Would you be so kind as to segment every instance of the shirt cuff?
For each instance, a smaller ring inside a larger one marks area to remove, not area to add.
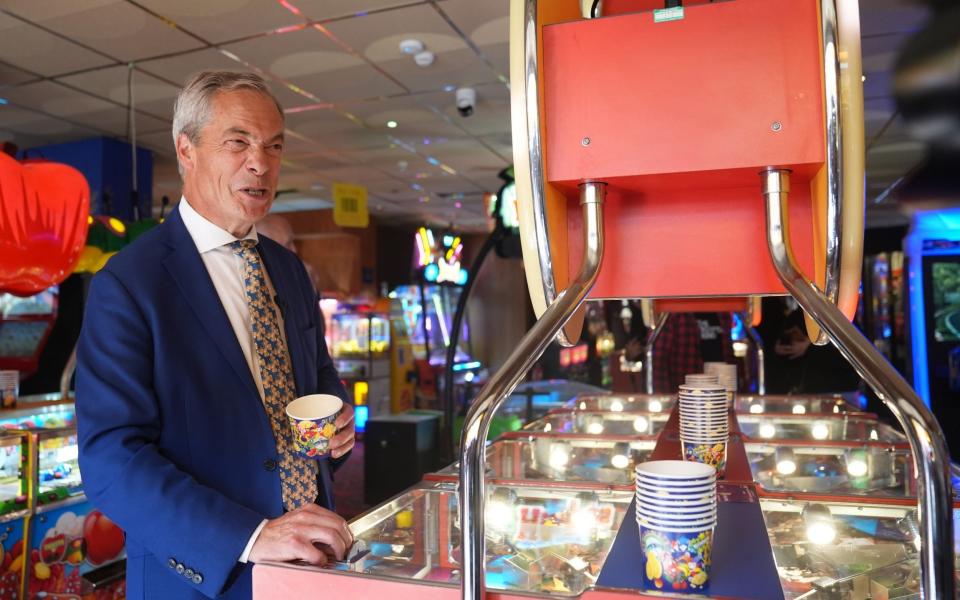
[[[243,563],[247,563],[249,558],[250,553],[264,526],[267,524],[268,520],[264,518],[251,536],[243,552],[237,562]]]

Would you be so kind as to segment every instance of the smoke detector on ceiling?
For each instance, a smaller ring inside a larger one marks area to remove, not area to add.
[[[425,47],[422,41],[414,38],[402,40],[399,45],[400,51],[404,54],[411,55],[415,55],[423,51]]]
[[[421,67],[427,67],[433,64],[435,57],[434,53],[430,51],[426,50],[414,55],[414,60],[417,65]]]

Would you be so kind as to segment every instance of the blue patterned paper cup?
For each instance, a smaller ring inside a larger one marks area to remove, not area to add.
[[[713,544],[713,527],[697,529],[652,528],[640,525],[641,545],[643,552],[643,579],[646,589],[678,594],[702,594],[708,591]]]
[[[317,459],[327,456],[330,450],[330,441],[337,431],[335,421],[343,406],[343,401],[338,397],[327,394],[314,394],[295,399],[287,405],[286,411],[293,433],[294,447],[301,456],[311,459]]]

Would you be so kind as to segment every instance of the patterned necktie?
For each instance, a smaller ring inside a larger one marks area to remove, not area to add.
[[[315,461],[303,459],[295,453],[293,435],[285,411],[286,405],[295,398],[296,394],[290,358],[283,339],[275,310],[264,275],[262,263],[254,240],[246,239],[230,243],[231,250],[242,259],[243,267],[242,273],[246,299],[251,319],[251,333],[257,355],[257,362],[262,381],[264,406],[272,428],[278,456],[284,508],[288,511],[315,501],[318,495],[317,473],[318,467]]]

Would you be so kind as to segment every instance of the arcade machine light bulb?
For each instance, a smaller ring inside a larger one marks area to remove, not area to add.
[[[793,405],[792,410],[792,414],[799,415],[806,414],[807,410],[803,404],[797,404]]]
[[[494,530],[502,532],[509,531],[513,524],[514,516],[514,508],[517,503],[517,496],[515,492],[508,488],[497,488],[492,493],[485,511],[485,518],[487,526]]]
[[[858,478],[865,477],[868,473],[868,462],[866,452],[862,450],[854,450],[847,453],[846,457],[846,468],[847,472],[851,477]]]
[[[770,439],[776,436],[776,428],[774,424],[770,423],[762,423],[759,428],[758,432],[760,437],[766,439]]]
[[[641,433],[648,433],[649,425],[649,420],[643,416],[639,416],[634,419],[633,423],[633,427],[636,432]]]
[[[600,417],[596,417],[591,419],[587,426],[587,433],[594,435],[599,435],[603,433],[604,429],[603,421]]]
[[[568,464],[570,457],[570,449],[569,444],[562,442],[558,443],[555,443],[551,446],[548,461],[551,468],[559,470],[565,470]]]
[[[748,411],[752,414],[761,414],[764,412],[764,408],[763,404],[759,402],[754,402],[756,403],[751,404]]]
[[[617,442],[613,448],[613,453],[610,460],[610,465],[617,469],[625,469],[629,466],[630,460],[629,456],[630,452],[629,445],[624,442]]]
[[[801,514],[805,525],[806,537],[812,544],[823,545],[830,544],[835,540],[837,532],[835,523],[829,508],[822,504],[808,504],[803,510]]]
[[[811,434],[814,439],[819,441],[826,440],[830,434],[830,428],[826,423],[818,422],[813,424],[811,428]]]
[[[624,408],[623,403],[619,400],[614,400],[610,406],[610,411],[615,412],[623,412]]]
[[[648,408],[649,412],[655,413],[659,413],[663,410],[663,406],[660,400],[650,400],[648,404]]]
[[[789,448],[780,448],[775,452],[776,468],[777,472],[781,475],[788,476],[794,474],[797,469],[796,459],[793,450]]]

